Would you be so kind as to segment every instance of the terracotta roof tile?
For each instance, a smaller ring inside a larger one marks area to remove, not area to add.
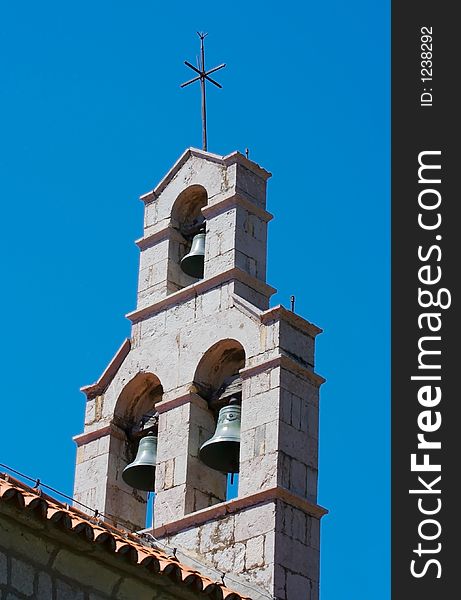
[[[88,515],[77,509],[64,504],[34,488],[28,486],[22,482],[5,473],[0,473],[0,501],[14,503],[20,510],[33,511],[38,519],[48,520],[66,530],[74,532],[91,543],[102,544],[109,552],[123,556],[131,562],[156,573],[163,575],[202,594],[212,600],[252,600],[249,598],[229,589],[220,582],[214,581],[199,572],[184,565],[174,558],[170,557],[163,551],[157,548],[144,545],[136,535],[125,532]]]

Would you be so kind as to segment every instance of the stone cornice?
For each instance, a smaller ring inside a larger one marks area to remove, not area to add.
[[[210,203],[202,209],[202,213],[206,220],[207,219],[211,218],[236,206],[240,206],[249,212],[256,215],[264,221],[268,222],[273,219],[273,215],[264,209],[259,207],[252,201],[248,199],[241,193],[232,192],[232,194],[219,198],[215,201]]]
[[[222,163],[227,166],[229,166],[235,163],[240,164],[251,171],[257,175],[262,179],[266,181],[268,179],[272,176],[272,174],[256,163],[250,160],[238,151],[235,151],[223,157],[222,158]]]
[[[207,402],[200,396],[194,392],[188,392],[176,397],[165,400],[163,400],[155,405],[156,411],[160,414],[168,411],[188,403],[195,404],[204,408],[208,406]]]
[[[81,391],[90,399],[102,394],[105,390],[117,372],[131,349],[131,342],[128,337],[123,343],[107,367],[98,380],[94,383],[80,388]]]
[[[201,280],[167,296],[149,306],[127,313],[126,317],[134,323],[143,319],[159,313],[171,307],[187,301],[207,291],[225,283],[234,280],[242,282],[263,295],[268,297],[277,291],[267,284],[251,276],[237,267],[234,267],[213,277]]]
[[[274,487],[245,497],[223,502],[190,514],[182,518],[152,530],[154,537],[160,538],[169,535],[173,535],[183,530],[193,527],[197,527],[207,522],[216,520],[222,517],[242,511],[260,504],[266,504],[270,502],[281,501],[300,510],[306,514],[319,519],[329,512],[328,510],[316,504],[311,503],[305,499],[281,487]]]
[[[154,201],[161,193],[171,181],[179,170],[187,161],[192,156],[204,159],[210,162],[221,164],[227,167],[233,164],[237,163],[242,165],[257,175],[265,181],[272,175],[256,163],[248,159],[240,153],[235,151],[225,156],[222,156],[194,148],[188,148],[180,157],[154,189],[140,196],[140,200],[146,203]]]
[[[82,446],[108,435],[112,435],[120,439],[125,440],[126,436],[124,432],[118,426],[111,422],[110,424],[100,428],[74,436],[73,439],[78,447]]]
[[[136,246],[141,250],[143,250],[161,242],[169,238],[172,232],[175,231],[170,225],[164,225],[162,228],[157,230],[150,234],[135,241]]]
[[[298,329],[304,331],[313,338],[324,331],[323,330],[295,313],[287,309],[281,305],[278,305],[265,311],[261,315],[261,321],[265,324],[274,321],[284,320]]]
[[[267,370],[280,367],[290,371],[294,374],[309,380],[316,386],[320,387],[326,380],[321,376],[292,358],[284,354],[280,354],[278,355],[258,364],[246,367],[240,370],[239,373],[243,380],[247,379]]]

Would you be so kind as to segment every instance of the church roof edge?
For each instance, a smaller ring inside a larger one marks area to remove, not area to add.
[[[230,589],[220,582],[214,581],[199,571],[182,564],[177,558],[170,556],[156,545],[146,544],[138,534],[119,529],[102,520],[97,514],[93,517],[44,493],[39,489],[31,487],[6,473],[0,473],[0,503],[7,503],[14,506],[18,511],[27,513],[30,517],[55,523],[62,531],[72,533],[75,540],[75,532],[79,533],[80,540],[84,539],[89,544],[103,545],[108,553],[122,557],[129,557],[131,563],[138,567],[151,572],[153,576],[162,576],[169,579],[172,587],[181,586],[196,589],[197,597],[205,597],[211,600],[251,600],[250,598]]]

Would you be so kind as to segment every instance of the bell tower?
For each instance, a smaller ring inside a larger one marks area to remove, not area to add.
[[[271,174],[238,152],[223,156],[192,148],[187,149],[155,189],[140,197],[145,206],[143,237],[135,242],[141,251],[136,309],[127,315],[132,323],[132,331],[97,382],[83,388],[87,401],[84,432],[75,438],[78,447],[74,494],[77,500],[100,511],[108,521],[120,527],[141,530],[145,529],[147,489],[155,489],[153,537],[177,549],[181,560],[216,578],[217,571],[232,579],[233,588],[252,599],[272,597],[282,600],[318,600],[320,519],[327,511],[317,504],[319,389],[324,379],[314,371],[314,341],[321,329],[281,306],[269,307],[269,300],[275,290],[266,283],[267,226],[272,216],[266,209],[266,183]],[[138,479],[125,477],[127,466],[138,467],[149,451],[147,488],[137,484]],[[227,471],[239,471],[237,498],[226,500]]]

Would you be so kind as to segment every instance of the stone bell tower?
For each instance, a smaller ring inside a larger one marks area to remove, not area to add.
[[[100,511],[108,521],[120,527],[145,529],[146,493],[128,486],[121,477],[124,467],[133,460],[139,439],[151,430],[157,435],[153,536],[182,551],[181,560],[196,568],[198,563],[215,579],[217,571],[232,579],[233,588],[252,599],[274,597],[280,600],[318,600],[320,519],[327,511],[317,504],[318,432],[319,389],[324,380],[314,370],[314,347],[319,328],[280,305],[269,309],[269,299],[275,290],[266,283],[267,226],[272,217],[266,210],[266,183],[271,174],[238,152],[223,156],[188,148],[155,189],[140,198],[145,203],[144,236],[136,242],[141,252],[137,306],[129,315],[133,330],[97,382],[82,389],[88,398],[84,432],[75,438],[78,447],[75,486],[75,499]],[[232,398],[241,404],[241,417],[238,496],[226,501],[227,475],[205,464],[198,455],[202,444],[214,435],[218,411]],[[201,278],[190,277],[181,267],[181,259],[189,253],[194,234],[205,232],[204,270]]]

